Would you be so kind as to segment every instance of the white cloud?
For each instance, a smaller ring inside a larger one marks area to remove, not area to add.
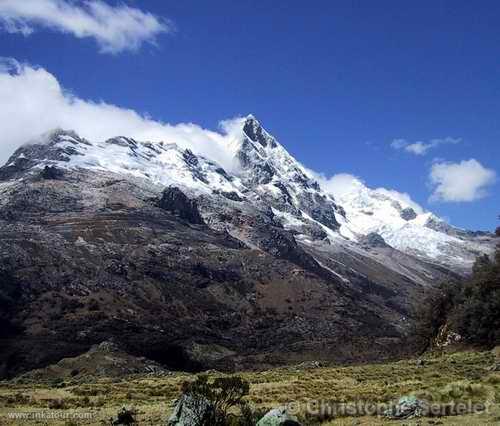
[[[64,90],[55,76],[42,68],[21,64],[11,58],[0,58],[0,98],[9,101],[0,103],[0,163],[4,163],[15,150],[24,143],[54,128],[72,129],[82,136],[92,141],[101,141],[121,134],[143,141],[158,141],[173,142],[216,161],[230,171],[234,168],[234,160],[233,150],[240,138],[243,118],[239,117],[221,122],[221,132],[211,131],[190,123],[184,123],[173,125],[154,120],[132,110],[101,101],[97,102],[82,99]],[[455,164],[438,161],[432,165],[430,180],[434,188],[431,200],[452,201],[471,201],[486,195],[486,187],[495,181],[496,173],[485,168],[474,159]],[[363,187],[363,182],[357,177],[347,174],[338,174],[329,178],[309,170],[309,174],[316,178],[322,187],[339,199]],[[404,206],[411,206],[419,213],[424,210],[406,194],[384,188],[377,188],[376,191],[396,199]]]
[[[322,188],[327,192],[333,195],[335,198],[340,199],[344,196],[350,194],[354,192],[358,189],[363,186],[363,182],[360,179],[353,175],[345,173],[340,173],[332,176],[328,178],[323,175],[314,172],[309,170],[309,171],[313,176],[319,183]]]
[[[417,142],[406,146],[405,149],[407,152],[412,153],[416,155],[425,155],[428,150],[432,147],[430,144],[426,144],[421,142]]]
[[[391,147],[397,150],[401,150],[402,149],[409,153],[416,155],[425,155],[430,149],[435,148],[441,145],[452,144],[458,144],[462,140],[458,138],[447,137],[443,138],[439,138],[433,139],[428,142],[424,142],[420,141],[412,143],[404,139],[396,139],[391,142]]]
[[[150,13],[121,4],[114,7],[100,0],[83,0],[78,2],[66,0],[0,0],[0,26],[9,33],[18,33],[28,36],[39,26],[74,35],[79,38],[94,38],[103,53],[116,53],[128,50],[135,51],[145,42],[154,43],[157,34],[173,32],[173,25],[168,21],[157,17]]]
[[[409,194],[387,189],[382,187],[371,190],[367,187],[361,179],[353,175],[345,173],[336,174],[328,178],[311,170],[307,170],[319,183],[322,188],[327,192],[333,195],[335,199],[341,202],[345,198],[353,194],[357,196],[365,191],[372,191],[389,197],[399,202],[404,207],[410,207],[414,209],[417,214],[424,213],[424,209],[419,204],[412,200]]]
[[[375,189],[375,191],[382,194],[394,199],[400,203],[403,208],[410,207],[418,214],[424,213],[426,211],[418,203],[414,201],[408,193],[405,193],[394,190],[388,189],[381,187]]]
[[[405,147],[409,144],[405,139],[394,139],[391,144],[391,147],[395,149],[401,149]]]
[[[496,180],[496,171],[485,168],[481,163],[474,159],[461,161],[460,163],[438,162],[433,164],[430,171],[429,180],[433,190],[430,201],[456,202],[468,202],[483,198],[488,195],[487,188],[493,184]]]
[[[233,168],[231,148],[241,136],[241,118],[237,118],[221,123],[222,133],[211,131],[189,123],[174,125],[163,123],[141,115],[132,110],[103,102],[96,102],[82,99],[65,91],[54,76],[44,69],[20,64],[12,59],[2,59],[0,63],[0,99],[9,100],[0,104],[0,163],[4,163],[17,147],[51,129],[60,128],[75,130],[79,135],[93,141],[101,141],[121,134],[144,141],[158,141],[173,142],[216,161],[228,169]]]

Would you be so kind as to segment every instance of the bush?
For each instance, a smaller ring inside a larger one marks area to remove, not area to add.
[[[460,284],[452,281],[447,281],[434,288],[427,289],[422,299],[422,303],[419,303],[415,313],[415,337],[419,346],[425,351],[438,334],[442,326],[446,324],[450,312],[459,289]]]
[[[47,407],[50,409],[65,409],[65,401],[62,399],[51,399],[47,401]]]
[[[239,418],[235,419],[234,426],[255,426],[260,419],[266,414],[267,410],[256,410],[251,407],[248,403],[245,402],[240,405],[241,415]]]
[[[450,327],[458,332],[469,343],[491,347],[500,343],[500,250],[497,250],[494,261],[485,256],[479,258],[474,265],[472,277],[465,282],[455,300],[449,316]]]
[[[208,410],[205,412],[201,421],[203,426],[223,426],[236,425],[245,426],[253,423],[253,418],[252,411],[244,399],[249,392],[249,383],[238,376],[232,377],[222,377],[209,380],[208,376],[203,375],[198,377],[195,382],[184,382],[182,389],[183,393],[201,401],[206,401],[210,404]],[[241,416],[237,418],[230,414],[230,410],[237,407],[240,409]]]
[[[116,420],[111,419],[110,422],[111,425],[126,425],[130,426],[138,424],[135,418],[136,414],[134,410],[123,408],[118,412]]]
[[[435,289],[429,291],[417,314],[417,336],[425,341],[430,342],[437,334],[440,328],[446,324],[450,330],[459,334],[464,342],[475,345],[490,347],[500,344],[500,248],[498,248],[493,259],[485,255],[478,258],[473,267],[472,276],[466,280],[446,283]]]

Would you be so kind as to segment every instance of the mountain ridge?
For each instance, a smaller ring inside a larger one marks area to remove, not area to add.
[[[377,233],[390,245],[407,253],[446,265],[465,266],[464,271],[468,269],[479,254],[492,252],[481,239],[493,238],[492,234],[468,232],[452,226],[430,212],[415,211],[415,206],[369,188],[359,181],[353,191],[341,195],[338,200],[320,186],[319,182],[268,133],[251,113],[241,121],[241,135],[237,144],[231,147],[235,161],[234,170],[228,172],[216,162],[171,143],[140,142],[120,135],[99,143],[93,143],[81,138],[73,131],[55,130],[44,135],[41,140],[35,140],[17,150],[2,170],[4,174],[11,165],[16,170],[16,161],[37,157],[35,163],[20,164],[22,170],[43,165],[57,165],[62,168],[81,167],[130,175],[148,180],[155,184],[166,186],[177,185],[196,195],[218,192],[227,196],[266,204],[277,211],[285,225],[293,230],[298,221],[317,229],[316,233],[326,233],[333,238],[339,236],[358,242],[370,234]]]
[[[88,141],[71,132],[57,130],[19,148],[0,170],[0,318],[1,328],[0,375],[8,376],[86,352],[93,345],[114,338],[130,353],[146,357],[173,369],[187,369],[260,367],[319,358],[344,362],[397,358],[419,350],[413,335],[413,310],[426,288],[457,274],[466,274],[469,267],[445,267],[447,260],[398,249],[390,237],[400,228],[362,227],[355,221],[360,210],[354,201],[335,200],[252,116],[242,120],[241,138],[232,147],[238,169],[225,170],[218,163],[171,143],[141,142],[122,136],[99,142]],[[444,241],[448,257],[459,263],[475,255],[464,248],[476,242],[484,253],[496,243],[490,235],[448,234],[456,228],[441,230],[404,226],[419,216],[367,190],[365,201],[374,208],[387,207],[406,233],[418,230]]]

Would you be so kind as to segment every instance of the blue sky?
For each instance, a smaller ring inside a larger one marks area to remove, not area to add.
[[[168,123],[193,122],[215,130],[220,120],[252,112],[303,165],[329,176],[345,172],[360,177],[371,187],[385,187],[409,193],[415,201],[460,226],[475,229],[493,229],[497,224],[496,216],[500,213],[500,197],[493,177],[483,170],[500,172],[500,3],[492,1],[471,2],[461,1],[380,2],[326,1],[173,1],[138,0],[120,2],[153,15],[163,26],[163,30],[134,46],[114,40],[82,35],[77,31],[44,24],[20,11],[14,30],[6,24],[0,36],[0,56],[41,67],[54,76],[61,86],[80,98],[119,105]],[[437,199],[428,201],[438,184],[445,185],[463,175],[465,185],[485,185],[473,194],[456,194],[452,188]],[[406,148],[418,142],[428,147],[424,156]],[[19,27],[20,22],[34,30],[31,34]],[[432,168],[435,185],[429,184]],[[32,0],[51,3],[63,0]],[[118,6],[116,1],[107,1],[111,7]],[[458,143],[445,143],[446,138],[451,138]],[[481,176],[464,176],[478,171]],[[476,163],[461,163],[472,158]]]

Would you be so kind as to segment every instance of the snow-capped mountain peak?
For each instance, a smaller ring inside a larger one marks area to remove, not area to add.
[[[275,209],[292,215],[297,221],[309,217],[332,230],[337,229],[339,225],[337,216],[342,214],[332,196],[323,191],[316,180],[309,176],[302,165],[280,144],[266,131],[255,117],[250,115],[245,120],[242,127],[243,135],[241,144],[235,155],[239,163],[240,169],[239,176],[246,185],[256,192],[269,204]]]
[[[399,197],[390,191],[369,188],[360,181],[355,181],[334,196],[320,185],[317,181],[273,136],[268,133],[254,116],[250,115],[240,121],[228,148],[234,157],[235,169],[227,171],[216,162],[172,143],[138,141],[130,137],[120,136],[103,141],[89,141],[72,132],[59,129],[49,132],[19,148],[0,171],[0,180],[21,178],[27,173],[36,173],[47,166],[54,166],[63,170],[85,169],[101,173],[110,173],[143,180],[157,187],[177,186],[194,196],[215,197],[222,195],[233,202],[243,202],[262,211],[271,211],[284,228],[307,239],[328,241],[335,244],[340,239],[350,240],[355,244],[362,243],[367,235],[378,236],[371,240],[384,241],[389,246],[408,254],[444,264],[470,265],[478,254],[489,252],[491,246],[483,243],[491,236],[475,234],[452,227],[439,218],[407,199]]]
[[[56,166],[62,169],[89,169],[101,172],[109,172],[144,179],[159,186],[179,186],[195,193],[211,193],[215,190],[239,193],[242,188],[239,179],[231,177],[216,163],[195,154],[188,149],[182,149],[174,143],[154,142],[141,142],[125,136],[119,136],[100,142],[91,142],[79,137],[75,132],[58,129],[45,134],[37,140],[33,140],[18,149],[9,160],[3,173],[35,170],[48,166]]]
[[[336,199],[345,210],[346,215],[339,232],[358,241],[367,235],[376,234],[382,237],[387,244],[406,253],[425,259],[431,259],[443,264],[460,266],[465,269],[471,266],[478,254],[483,253],[489,253],[490,249],[483,243],[492,236],[476,234],[453,227],[432,213],[425,210],[417,204],[398,193],[384,189],[370,189],[359,180],[355,179],[337,194]]]

